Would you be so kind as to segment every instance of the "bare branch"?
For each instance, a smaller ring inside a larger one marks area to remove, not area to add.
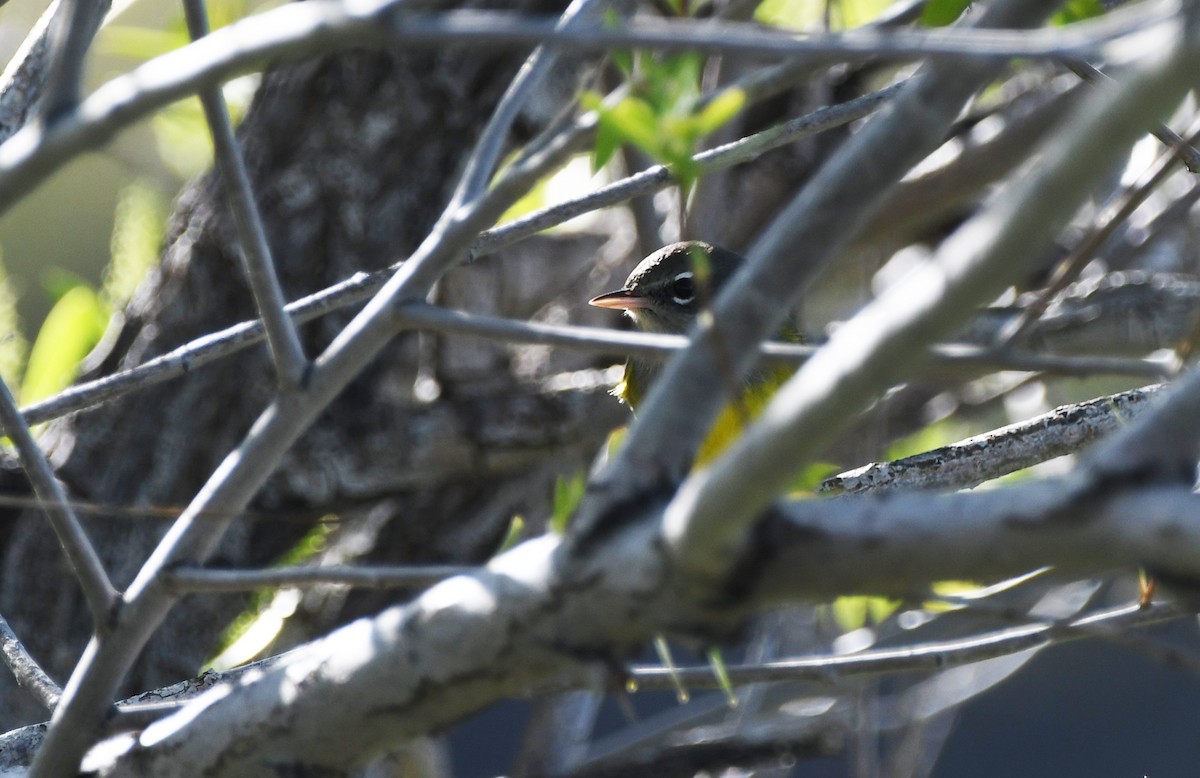
[[[199,95],[213,142],[215,163],[226,199],[235,223],[244,267],[264,329],[281,389],[294,391],[302,382],[308,366],[295,324],[285,311],[285,300],[274,265],[260,214],[220,87],[214,84],[202,87]],[[204,0],[183,0],[188,27],[194,41],[210,33]]]
[[[819,491],[833,494],[888,491],[895,489],[959,489],[968,488],[1056,457],[1077,452],[1102,436],[1121,427],[1147,407],[1149,402],[1161,391],[1161,386],[1151,386],[1076,404],[1061,406],[1045,414],[949,445],[891,462],[871,464],[827,479],[819,486]]]
[[[688,340],[683,336],[518,321],[449,310],[422,303],[404,305],[398,314],[407,327],[449,334],[473,335],[503,342],[532,343],[625,356],[664,360],[687,346]],[[1043,355],[961,344],[944,344],[931,346],[930,355],[935,364],[950,370],[1015,370],[1066,375],[1112,374],[1162,378],[1176,374],[1175,366],[1158,361],[1104,357]],[[776,342],[759,344],[759,352],[766,364],[801,365],[816,353],[818,346]]]
[[[1049,306],[1053,299],[1072,282],[1119,227],[1127,222],[1134,212],[1188,157],[1186,149],[1200,156],[1190,145],[1200,139],[1200,119],[1188,133],[1188,140],[1183,140],[1159,157],[1154,166],[1137,181],[1112,198],[1096,219],[1095,225],[1059,264],[1047,286],[1031,304],[1012,322],[1005,326],[997,336],[997,342],[1001,344],[1011,343],[1018,339]]]
[[[872,649],[846,655],[817,656],[778,660],[755,665],[732,665],[727,668],[731,681],[736,684],[808,681],[829,683],[867,675],[881,675],[920,671],[932,672],[1041,647],[1097,636],[1100,629],[1110,632],[1160,623],[1183,615],[1174,606],[1158,603],[1146,608],[1136,604],[1114,608],[1061,622],[1037,622],[957,639],[890,648]],[[711,667],[676,667],[638,666],[629,669],[630,678],[642,689],[674,689],[679,682],[689,689],[720,689]]]
[[[48,46],[51,57],[41,105],[41,117],[46,124],[52,124],[76,107],[82,93],[82,81],[85,59],[94,37],[111,5],[111,0],[60,0],[59,9],[50,24]]]
[[[533,45],[542,44],[582,50],[606,50],[625,47],[652,48],[667,51],[696,50],[711,54],[802,57],[836,57],[844,59],[961,59],[1006,61],[1015,57],[1060,59],[1068,55],[1086,56],[1113,40],[1148,30],[1175,17],[1176,7],[1170,3],[1149,3],[1136,9],[1123,9],[1062,29],[1035,29],[1021,34],[991,27],[886,30],[867,26],[819,36],[796,36],[747,23],[683,19],[636,19],[621,27],[600,29],[556,28],[556,20],[532,18],[514,19],[510,13],[482,11],[456,11],[437,14],[410,14],[394,20],[398,37],[414,38],[426,45],[464,43],[491,46]]]
[[[292,567],[255,570],[231,570],[178,568],[164,573],[164,584],[174,595],[192,592],[240,592],[271,588],[303,587],[321,585],[344,585],[362,588],[423,588],[451,577],[471,573],[477,567],[440,565],[419,565],[413,566],[355,567]]]
[[[61,694],[61,689],[45,672],[38,663],[28,652],[18,637],[13,631],[4,617],[0,614],[0,652],[19,685],[35,697],[51,713],[58,704]]]
[[[42,94],[48,70],[47,50],[50,24],[61,7],[59,0],[53,0],[42,14],[0,76],[0,143],[6,141],[26,124],[33,108]]]
[[[460,204],[476,198],[483,191],[496,169],[508,132],[520,111],[558,59],[560,51],[539,45],[529,56],[498,104],[465,166],[458,189],[453,198],[453,203]],[[556,25],[557,30],[584,28],[595,23],[598,16],[610,3],[600,0],[573,0]]]
[[[1200,151],[1194,148],[1188,140],[1182,137],[1165,124],[1161,124],[1151,130],[1151,134],[1163,143],[1169,151],[1180,159],[1191,173],[1200,173]],[[1080,60],[1065,60],[1066,67],[1085,81],[1093,84],[1102,83],[1112,83],[1113,79],[1088,62]]]
[[[120,596],[109,579],[102,562],[74,513],[65,494],[52,469],[24,421],[6,384],[0,380],[0,424],[17,449],[22,465],[47,516],[87,601],[98,633],[106,633]]]

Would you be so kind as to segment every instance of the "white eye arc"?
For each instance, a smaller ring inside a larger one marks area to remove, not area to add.
[[[681,305],[686,305],[691,303],[695,298],[694,274],[690,271],[684,271],[675,276],[672,282],[670,289],[675,303]]]

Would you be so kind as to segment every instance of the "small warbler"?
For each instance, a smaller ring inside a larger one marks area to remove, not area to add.
[[[687,334],[699,315],[745,260],[732,251],[700,241],[688,241],[668,245],[649,255],[636,266],[621,289],[597,296],[589,301],[592,306],[624,310],[640,330],[654,333]],[[747,423],[759,414],[782,383],[795,371],[791,368],[764,368],[747,375],[741,395],[722,410],[698,451],[696,465],[702,465],[712,460],[740,434]],[[622,379],[612,392],[635,411],[661,370],[662,362],[629,358]],[[778,336],[782,341],[800,342],[798,330],[789,320]]]

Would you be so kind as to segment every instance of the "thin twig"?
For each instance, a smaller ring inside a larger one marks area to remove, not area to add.
[[[1160,123],[1150,131],[1152,135],[1165,145],[1167,149],[1178,155],[1190,172],[1195,173],[1200,173],[1200,151],[1194,148],[1190,142],[1182,137],[1165,124]],[[1062,63],[1083,80],[1090,83],[1114,83],[1113,79],[1094,66],[1085,61],[1076,59],[1066,59]]]
[[[485,46],[550,45],[582,50],[606,50],[629,47],[670,51],[695,50],[710,54],[803,57],[837,57],[845,59],[937,59],[943,57],[1006,61],[1016,57],[1037,59],[1087,56],[1114,40],[1175,19],[1173,4],[1164,3],[1153,9],[1114,11],[1096,19],[1062,28],[1032,29],[1025,33],[996,28],[880,29],[864,27],[833,33],[799,37],[755,24],[679,18],[632,20],[624,26],[595,29],[556,29],[556,19],[532,16],[516,19],[509,12],[467,11],[405,15],[392,19],[396,35],[428,45],[463,43]]]
[[[1183,160],[1182,149],[1191,149],[1192,153],[1196,153],[1192,146],[1200,137],[1200,119],[1189,131],[1187,138],[1159,157],[1154,166],[1137,181],[1115,196],[1097,217],[1091,229],[1069,254],[1058,265],[1050,281],[1033,302],[998,332],[996,342],[1000,348],[1017,341],[1046,310],[1057,295],[1063,291],[1091,261],[1102,246],[1133,213],[1176,169]]]
[[[638,46],[763,55],[834,55],[847,58],[887,55],[911,57],[944,55],[977,60],[985,58],[1084,56],[1104,42],[1169,21],[1174,6],[1165,0],[1139,5],[1135,14],[1120,10],[1066,28],[1016,32],[999,30],[899,31],[862,30],[798,39],[751,25],[680,20],[636,23],[626,30],[554,30],[554,23],[519,22],[515,31],[511,19],[460,11],[432,17],[406,15],[398,0],[369,0],[357,4],[318,3],[294,4],[271,10],[228,26],[185,47],[156,58],[104,86],[45,131],[27,127],[0,148],[0,213],[7,209],[54,170],[81,151],[103,145],[120,128],[181,97],[279,59],[315,54],[352,45],[440,46],[447,42],[487,42],[509,46],[545,43],[578,46],[584,38],[597,47]]]
[[[822,68],[837,64],[839,58],[831,57],[825,60],[811,59],[788,61],[766,67],[746,75],[728,86],[740,89],[746,94],[748,101],[755,102],[775,96],[817,73]],[[897,3],[883,13],[887,14],[875,19],[863,26],[869,29],[882,29],[893,28],[916,21],[924,4],[923,0],[914,0],[906,4]]]
[[[1140,635],[1129,634],[1096,613],[1083,619],[1071,617],[1045,622],[1055,636],[1096,638],[1137,653],[1166,667],[1180,668],[1200,678],[1200,658],[1192,653]],[[972,613],[1014,624],[1023,624],[1029,620],[1029,614],[1019,609],[984,599],[943,595],[936,598],[954,606],[971,609]],[[1134,609],[1141,612],[1158,611],[1161,620],[1186,615],[1175,602],[1152,601],[1144,605],[1140,602],[1116,610],[1123,612]]]
[[[220,85],[205,85],[199,95],[214,146],[214,159],[227,203],[235,222],[244,268],[263,325],[279,384],[285,390],[293,390],[301,384],[308,366],[295,324],[285,310],[285,299],[274,265],[262,220]],[[210,33],[205,0],[184,0],[186,21],[193,40],[198,40]]]
[[[1097,636],[1097,627],[1106,631],[1156,624],[1182,615],[1176,607],[1155,602],[1147,609],[1136,604],[1111,609],[1071,620],[1062,624],[1041,622],[948,641],[896,648],[876,649],[850,654],[779,660],[751,666],[728,666],[729,678],[737,685],[756,683],[810,681],[827,683],[868,675],[894,674],[908,672],[933,672],[1044,646]],[[695,689],[720,689],[711,667],[682,667],[670,668],[638,666],[629,669],[630,678],[642,689],[672,689],[670,674],[677,673],[685,687]]]
[[[1170,228],[1178,228],[1200,199],[1200,182],[1192,180],[1183,192],[1174,197],[1171,203],[1151,218],[1137,231],[1147,236],[1145,240],[1136,240],[1129,236],[1118,244],[1109,247],[1104,254],[1110,267],[1128,267],[1133,264],[1131,260],[1135,253],[1158,237],[1170,234]],[[1187,362],[1187,354],[1181,352],[1179,356],[1182,361]]]
[[[453,196],[453,202],[459,204],[472,200],[482,192],[496,170],[509,130],[519,113],[558,59],[561,50],[539,45],[528,57],[498,103],[465,165],[458,189]],[[607,0],[573,0],[556,25],[556,29],[568,29],[592,23],[608,4]]]
[[[50,24],[47,46],[51,57],[41,105],[41,118],[50,125],[77,107],[82,93],[82,77],[87,52],[111,4],[111,0],[60,0],[59,9]]]
[[[409,303],[397,315],[408,327],[492,338],[501,341],[542,344],[623,356],[633,355],[664,359],[687,342],[683,336],[617,331],[607,329],[543,324],[495,318]],[[256,319],[207,335],[133,368],[74,386],[52,397],[29,406],[22,410],[28,424],[42,423],[187,374],[204,365],[262,341],[262,324]],[[1147,378],[1164,378],[1174,374],[1174,367],[1157,360],[1112,357],[1043,355],[976,345],[947,344],[934,346],[930,351],[937,364],[997,370],[1012,370],[1072,376],[1119,375]],[[382,285],[381,273],[362,274],[286,306],[296,322],[305,322],[358,301]],[[814,352],[815,346],[767,342],[759,349],[770,363],[799,365]]]
[[[665,360],[688,344],[685,336],[520,321],[445,309],[423,303],[409,303],[400,309],[396,315],[409,327],[443,333],[478,336],[501,342],[528,343],[617,355]],[[936,363],[951,366],[983,367],[995,370],[1033,371],[1071,375],[1117,374],[1162,378],[1173,374],[1173,366],[1151,360],[1080,356],[1074,357],[1020,353],[970,345],[947,344],[933,346],[930,353]],[[816,352],[818,346],[779,342],[765,342],[758,347],[766,363],[793,366],[803,364]]]
[[[1063,376],[1073,376],[1122,375],[1126,376],[1163,379],[1176,375],[1177,369],[1175,365],[1162,360],[1095,356],[1066,356],[1062,355],[1018,352],[1008,349],[996,349],[991,347],[954,344],[935,345],[929,350],[936,363],[948,365],[968,365],[978,368],[990,368],[995,371],[1004,370],[1040,373]]]
[[[32,695],[44,707],[51,712],[56,708],[62,694],[61,688],[49,677],[28,651],[2,615],[0,615],[0,654],[12,672],[18,684]]]
[[[326,585],[344,585],[362,588],[422,588],[452,577],[476,571],[476,567],[444,565],[410,566],[340,567],[289,567],[273,569],[245,569],[233,570],[178,568],[164,573],[164,584],[172,593],[179,594],[198,592],[222,593],[227,592],[242,592],[268,588],[287,588]]]
[[[107,633],[119,595],[109,579],[100,558],[74,513],[52,469],[23,419],[5,382],[0,381],[0,424],[17,449],[23,467],[67,557],[68,562],[82,589],[91,611],[97,633]]]

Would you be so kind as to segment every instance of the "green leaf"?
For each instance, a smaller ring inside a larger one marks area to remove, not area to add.
[[[860,629],[866,625],[868,617],[867,597],[861,596],[843,596],[838,598],[832,603],[831,610],[834,619],[839,628],[846,632]]]
[[[245,18],[250,10],[248,0],[212,0],[208,5],[208,11],[210,28],[214,31],[222,27]]]
[[[217,655],[202,665],[202,670],[224,671],[251,661],[268,649],[280,634],[300,603],[301,593],[297,588],[284,588],[278,589],[262,589],[251,595],[249,606],[230,622],[223,632],[218,643],[219,649]],[[327,548],[329,540],[339,524],[338,516],[331,514],[325,516],[306,534],[272,563],[275,568],[292,566],[308,562]]]
[[[50,396],[68,386],[77,376],[80,363],[100,340],[108,323],[110,311],[97,293],[89,287],[81,284],[64,293],[52,308],[38,334],[30,354],[20,394],[23,403],[33,402]]]
[[[554,488],[552,514],[549,521],[550,529],[559,534],[565,533],[570,518],[582,499],[586,489],[586,478],[581,470],[569,477],[559,476],[556,480]]]
[[[795,475],[789,485],[788,492],[789,497],[795,497],[802,494],[811,494],[827,478],[838,473],[843,468],[836,464],[825,462],[816,462],[808,465]]]
[[[632,52],[627,49],[616,49],[611,52],[611,56],[614,64],[627,79],[632,77],[633,73],[634,63]]]
[[[682,201],[687,202],[699,177],[699,166],[691,159],[690,155],[678,156],[673,155],[665,157],[665,162],[672,168],[672,172],[680,187]]]
[[[181,178],[192,178],[208,168],[212,161],[212,148],[199,100],[193,97],[175,103],[158,112],[151,121],[158,152],[164,163]]]
[[[602,123],[598,128],[596,141],[593,148],[592,159],[592,165],[593,173],[599,172],[611,159],[615,153],[620,147],[622,140],[620,133],[614,128]]]
[[[743,108],[746,102],[746,95],[742,89],[730,88],[723,91],[705,106],[696,117],[697,130],[701,136],[710,134],[734,118]]]
[[[600,111],[601,122],[608,124],[627,140],[651,153],[660,148],[661,144],[657,133],[658,123],[654,110],[649,103],[639,98],[627,97],[610,109],[604,109]]]
[[[760,23],[789,30],[805,30],[822,24],[825,0],[765,0],[756,9],[754,19]]]
[[[181,178],[192,178],[209,168],[213,159],[211,139],[199,100],[193,97],[176,102],[157,113],[151,122],[159,155],[167,166]],[[226,83],[221,89],[232,121],[236,127],[245,113],[260,81],[257,76],[245,76]]]
[[[868,614],[872,622],[877,624],[882,622],[895,612],[901,606],[901,601],[877,596],[867,598],[867,608]]]
[[[16,386],[19,381],[28,350],[28,343],[22,331],[17,306],[18,296],[9,281],[6,267],[0,258],[0,377],[10,386]]]
[[[548,177],[540,180],[502,214],[496,223],[500,224],[517,219],[543,207],[547,204]]]
[[[95,45],[101,53],[141,61],[147,60],[187,45],[191,40],[182,14],[177,14],[161,28],[154,28],[124,25],[107,25],[98,32]],[[247,0],[215,0],[207,4],[209,24],[213,31],[246,17],[250,9]]]
[[[265,590],[256,594],[250,607],[236,618],[225,631],[221,638],[222,649],[216,656],[202,666],[201,671],[211,670],[222,672],[247,663],[264,653],[277,639],[301,602],[302,592],[296,588],[283,588],[278,590]]]
[[[875,20],[892,4],[892,0],[840,0],[838,7],[840,11],[840,28],[847,29],[861,26]]]
[[[585,90],[579,96],[579,101],[584,110],[600,112],[604,106],[604,99],[602,95],[592,90]]]
[[[708,649],[707,655],[720,689],[724,692],[729,707],[734,708],[738,707],[738,700],[722,652],[717,648]]]
[[[945,26],[957,20],[970,4],[970,0],[929,0],[926,4],[921,19],[921,24],[932,27]]]
[[[623,426],[615,429],[610,433],[606,442],[606,457],[610,459],[616,456],[624,442],[628,434],[628,427]]]
[[[654,637],[653,644],[661,662],[667,671],[674,687],[679,704],[686,704],[690,699],[690,693],[683,684],[678,672],[678,667],[674,661],[665,637],[660,634]]]
[[[700,85],[705,59],[700,53],[688,52],[658,59],[647,59],[648,63],[657,63],[652,69],[648,64],[649,96],[656,109],[661,113],[691,114],[695,97],[700,95]]]
[[[1106,12],[1101,0],[1068,0],[1050,20],[1052,25],[1060,26],[1100,16]]]
[[[41,279],[41,285],[47,296],[51,301],[56,302],[77,286],[87,286],[88,282],[83,277],[72,271],[57,267],[50,267]]]
[[[167,207],[163,197],[150,185],[139,181],[122,190],[115,210],[113,231],[110,243],[111,259],[105,271],[101,294],[112,308],[122,307],[128,301],[139,284],[158,263],[164,238]]]
[[[881,622],[893,613],[899,606],[901,602],[882,597],[853,595],[840,597],[835,600],[831,607],[833,617],[840,628],[847,632],[862,628],[868,624]]]
[[[960,422],[952,419],[946,418],[925,427],[903,438],[894,441],[887,450],[885,455],[888,460],[899,459],[932,450],[969,437],[968,428]]]
[[[190,39],[185,30],[181,28],[171,30],[115,25],[101,28],[97,36],[96,45],[99,52],[106,55],[144,61],[182,47],[189,43]]]
[[[329,539],[339,524],[339,520],[336,515],[330,514],[322,517],[320,521],[288,550],[275,560],[272,567],[285,567],[297,565],[307,562],[327,548]]]
[[[695,52],[667,57],[640,54],[636,56],[632,89],[634,93],[612,106],[606,106],[598,94],[586,92],[581,98],[581,106],[599,113],[600,129],[593,153],[594,165],[598,169],[609,160],[620,143],[632,143],[657,161],[669,166],[682,187],[685,198],[699,176],[700,170],[693,157],[699,140],[731,119],[745,104],[745,95],[738,90],[728,90],[697,112],[704,58]]]
[[[520,540],[525,527],[525,522],[522,516],[518,514],[513,516],[504,538],[496,552],[497,555],[503,553],[514,547]]]

